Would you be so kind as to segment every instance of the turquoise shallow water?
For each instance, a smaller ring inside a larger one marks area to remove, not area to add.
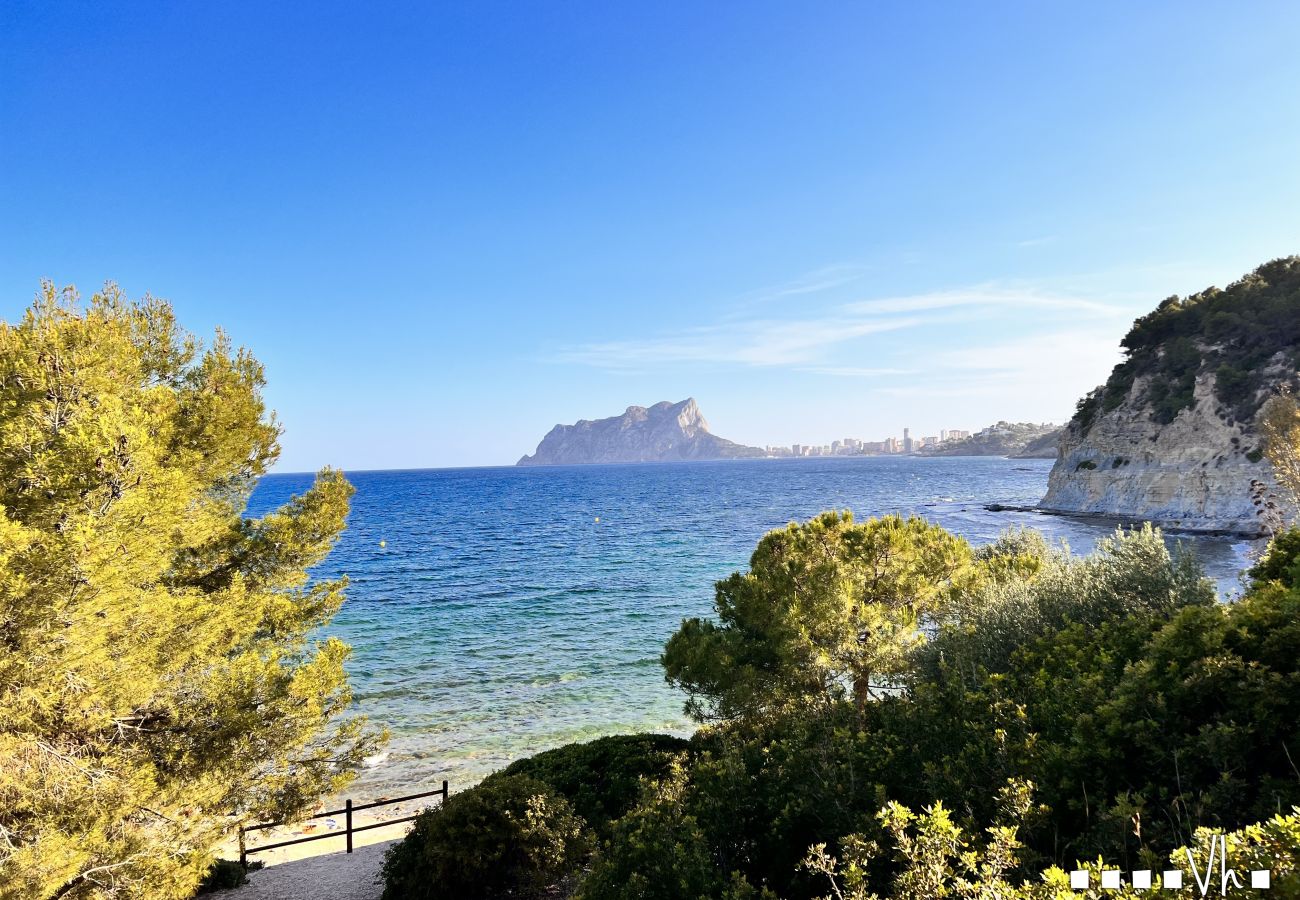
[[[710,613],[713,581],[745,565],[756,541],[767,530],[827,509],[852,509],[860,518],[888,512],[919,513],[981,544],[1009,526],[1032,525],[1086,553],[1109,526],[1026,512],[987,512],[983,504],[1031,505],[1042,496],[1051,462],[1046,460],[875,457],[608,466],[391,471],[348,473],[357,490],[347,531],[318,574],[350,576],[349,600],[327,630],[354,645],[350,669],[358,708],[393,732],[389,746],[349,792],[357,797],[415,791],[447,779],[457,790],[518,757],[576,740],[614,733],[647,730],[687,732],[680,697],[664,683],[658,659],[662,644],[684,617]],[[1246,546],[1221,539],[1185,539],[1213,575],[1230,588],[1243,562]],[[310,486],[312,475],[268,475],[256,490],[249,511],[258,515]]]

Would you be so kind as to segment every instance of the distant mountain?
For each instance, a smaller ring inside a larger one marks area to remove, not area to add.
[[[557,425],[543,438],[534,454],[521,457],[517,466],[705,460],[764,457],[764,450],[735,443],[712,434],[693,397],[675,404],[664,401],[650,407],[630,406],[622,415],[598,420],[582,420],[573,425]]]
[[[1052,424],[1012,423],[1001,421],[966,438],[946,441],[919,451],[919,455],[936,456],[998,456],[1018,458],[1056,458],[1058,444],[1063,428]]]

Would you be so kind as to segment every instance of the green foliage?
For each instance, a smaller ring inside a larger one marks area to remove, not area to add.
[[[1262,583],[1277,581],[1288,588],[1300,589],[1300,527],[1294,527],[1272,538],[1264,556],[1249,571],[1249,575],[1255,582]]]
[[[753,710],[707,732],[706,748],[665,787],[646,791],[639,806],[613,825],[611,839],[582,890],[587,900],[636,897],[723,897],[729,884],[794,900],[825,895],[830,872],[841,896],[1050,896],[1069,887],[1061,868],[1103,855],[1122,867],[1155,867],[1178,846],[1195,840],[1198,826],[1240,829],[1300,801],[1288,747],[1300,745],[1300,664],[1292,648],[1300,644],[1300,593],[1279,582],[1260,582],[1236,605],[1216,604],[1213,588],[1187,554],[1171,555],[1158,531],[1148,528],[1119,532],[1081,560],[1022,531],[971,555],[980,577],[967,579],[932,627],[933,637],[911,647],[899,689],[858,710],[847,699]],[[1007,783],[1037,783],[1037,807],[1004,793]],[[997,823],[978,844],[960,836],[990,821]],[[639,871],[659,886],[654,892],[635,877]],[[902,807],[929,809],[914,819]],[[864,811],[889,808],[883,819]]]
[[[598,855],[577,893],[576,900],[671,900],[675,898],[720,896],[728,884],[728,876],[686,800],[690,780],[683,762],[679,760],[673,766],[667,778],[657,783],[644,782],[641,804],[615,824],[613,837],[604,851]]]
[[[1030,581],[1037,577],[1058,555],[1039,532],[1028,528],[1004,530],[997,540],[974,551],[973,558],[983,578],[980,582],[968,582],[955,598],[960,604],[971,596],[979,596],[982,588],[1015,582]],[[969,614],[964,607],[961,613]]]
[[[1127,795],[1145,823],[1144,839],[1162,844],[1190,838],[1196,825],[1234,828],[1300,803],[1300,781],[1292,755],[1300,743],[1300,593],[1276,584],[1258,586],[1236,604],[1184,608],[1148,640],[1139,658],[1126,668],[1090,721],[1076,731],[1078,744],[1062,755],[1076,772],[1111,770],[1120,775],[1111,782],[1113,796]]]
[[[1000,792],[1003,823],[987,828],[987,843],[974,847],[941,802],[927,808],[919,816],[899,803],[888,803],[877,816],[894,847],[899,867],[890,879],[890,896],[915,900],[940,900],[944,898],[998,898],[1016,896],[1019,888],[1007,878],[1017,865],[1018,823],[1030,810],[1033,785],[1012,781]],[[880,896],[868,890],[872,859],[880,853],[877,843],[855,833],[842,839],[843,862],[828,854],[825,844],[813,845],[802,864],[805,869],[830,881],[832,893],[818,900],[871,900]]]
[[[1101,888],[1103,870],[1119,868],[1127,876],[1124,867],[1098,860],[1069,866],[1089,872],[1089,889],[1071,889],[1068,872],[1055,865],[1035,875],[1023,871],[1017,878],[1019,842],[1015,823],[991,826],[983,843],[972,842],[940,803],[918,814],[899,804],[889,804],[879,813],[899,864],[898,871],[885,882],[883,893],[873,891],[867,875],[880,852],[877,843],[852,834],[841,839],[841,859],[834,858],[822,843],[811,847],[803,866],[828,881],[832,892],[817,900],[1069,900],[1081,898],[1122,898],[1128,900],[1152,896],[1151,889],[1135,889],[1126,876],[1118,889]],[[1262,869],[1271,871],[1271,895],[1288,898],[1300,897],[1300,809],[1229,833],[1199,828],[1188,845],[1171,852],[1166,865],[1154,865],[1153,888],[1162,897],[1197,900],[1222,888],[1221,871],[1235,872],[1242,886],[1249,886],[1249,872]],[[1027,806],[1029,786],[1013,783],[1007,791],[1018,805],[1008,810],[1012,823]],[[1164,887],[1162,873],[1167,868],[1182,872],[1182,889]],[[1211,887],[1207,892],[1197,883],[1208,876]],[[1216,854],[1216,865],[1209,867],[1212,848]],[[1217,860],[1224,847],[1227,856],[1221,865]]]
[[[1090,431],[1102,406],[1102,396],[1095,392],[1087,395],[1078,401],[1072,423],[1085,434]],[[1116,407],[1119,401],[1115,403]],[[1105,396],[1109,399],[1109,395]]]
[[[200,895],[240,887],[248,882],[247,871],[259,869],[264,865],[259,861],[252,861],[247,868],[237,860],[218,859],[211,865],[199,886],[196,893]]]
[[[1260,429],[1264,438],[1264,451],[1270,462],[1275,480],[1286,495],[1293,518],[1300,515],[1300,405],[1288,388],[1284,388],[1263,406],[1260,417]]]
[[[383,868],[384,900],[494,900],[499,897],[536,897],[565,877],[588,852],[589,845],[584,823],[567,801],[541,782],[523,775],[500,775],[464,792],[449,797],[444,804],[421,813],[408,836],[387,851]]]
[[[340,642],[308,639],[343,603],[344,581],[311,583],[306,571],[325,557],[345,524],[352,489],[339,472],[325,470],[310,491],[260,520],[242,516],[250,490],[278,454],[278,427],[262,404],[262,366],[220,334],[206,351],[179,329],[167,304],[152,299],[130,304],[111,286],[81,309],[74,294],[47,286],[19,324],[0,324],[0,754],[0,880],[7,898],[189,897],[203,876],[232,811],[251,817],[288,816],[341,785],[376,742],[359,721],[344,718],[351,699],[343,666],[349,649]]]
[[[876,689],[889,687],[905,671],[908,652],[924,638],[920,626],[943,615],[958,586],[976,575],[971,548],[964,540],[918,518],[886,517],[855,525],[850,513],[827,513],[807,522],[771,532],[761,539],[746,573],[736,573],[717,584],[715,604],[718,622],[689,618],[667,644],[663,658],[667,679],[688,692],[687,710],[701,719],[729,719],[809,698],[837,698],[849,691],[861,709]]]
[[[1098,879],[1104,858],[1120,869],[1181,867],[1192,883],[1184,845],[1205,851],[1213,833],[1228,832],[1229,860],[1240,869],[1272,868],[1275,887],[1296,893],[1300,850],[1300,815],[1274,815],[1300,803],[1292,750],[1300,740],[1300,531],[1278,535],[1241,600],[1222,605],[1191,555],[1171,551],[1153,527],[1119,531],[1079,559],[1030,531],[1012,531],[980,550],[947,542],[937,529],[895,519],[858,526],[836,514],[765,536],[748,572],[719,584],[720,625],[681,658],[698,667],[719,653],[709,697],[732,714],[695,736],[689,753],[665,756],[682,744],[649,735],[575,745],[517,764],[478,788],[486,792],[534,773],[605,819],[606,840],[581,878],[582,850],[551,854],[556,864],[514,891],[534,891],[547,880],[577,878],[577,900],[828,900],[947,897],[1022,900],[1073,897],[1066,871],[1083,865]],[[900,597],[925,598],[903,620],[913,633],[891,651],[891,688],[861,705],[847,688],[853,668],[807,672],[808,661],[834,660],[848,611],[873,602],[898,610]],[[438,874],[488,861],[494,872],[517,840],[508,828],[480,824],[508,802],[485,800],[434,835],[428,828],[389,864],[409,881],[390,879],[388,897],[403,896],[401,884],[440,884],[431,866],[415,867],[408,860],[438,858]],[[759,678],[735,665],[741,659],[774,661]],[[632,772],[640,777],[636,803],[628,805]],[[779,703],[753,696],[763,688],[784,696]],[[924,564],[935,548],[942,565]],[[527,780],[519,795],[539,789]]]
[[[1261,406],[1263,390],[1272,386],[1277,376],[1267,370],[1275,360],[1294,372],[1300,361],[1296,348],[1300,345],[1300,257],[1288,257],[1267,263],[1225,289],[1211,288],[1185,298],[1169,297],[1151,313],[1139,319],[1121,343],[1128,359],[1116,366],[1103,389],[1080,402],[1073,424],[1086,435],[1101,409],[1112,410],[1122,402],[1141,378],[1154,419],[1166,424],[1193,403],[1196,376],[1213,372],[1217,398],[1222,408],[1236,420],[1250,422]]]
[[[638,734],[607,737],[584,743],[575,743],[517,761],[487,780],[522,775],[544,783],[571,803],[578,814],[601,836],[606,836],[610,822],[624,815],[637,803],[642,778],[657,781],[666,775],[676,757],[690,749],[690,742],[670,735],[654,734]]]

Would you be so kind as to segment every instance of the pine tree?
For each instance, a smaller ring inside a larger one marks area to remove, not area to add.
[[[310,490],[258,520],[243,515],[251,489],[278,454],[279,426],[263,406],[261,364],[220,333],[206,350],[178,326],[169,304],[150,298],[131,303],[111,284],[82,307],[74,291],[46,284],[19,324],[0,323],[0,898],[188,897],[211,859],[212,848],[239,818],[294,814],[344,784],[380,736],[348,712],[347,645],[313,637],[342,604],[345,581],[311,581],[307,570],[325,557],[345,525],[352,488],[338,471],[323,470]]]

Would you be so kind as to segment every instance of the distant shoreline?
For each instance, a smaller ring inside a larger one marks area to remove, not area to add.
[[[1017,457],[993,454],[981,454],[965,456],[944,456],[915,453],[881,454],[810,456],[771,456],[734,458],[655,460],[608,462],[519,465],[508,463],[455,466],[419,466],[373,469],[355,469],[340,467],[345,474],[373,474],[423,472],[490,470],[583,469],[606,467],[652,466],[686,464],[778,462],[801,463],[834,461],[841,462],[875,459],[942,460],[977,459],[1001,459],[1014,462],[1051,461],[1044,457]],[[261,477],[315,477],[315,470],[297,471],[272,471]]]

